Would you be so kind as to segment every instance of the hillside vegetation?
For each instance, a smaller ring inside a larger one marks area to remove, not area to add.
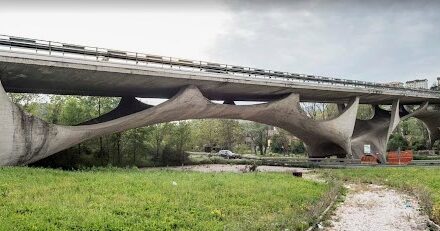
[[[313,182],[293,177],[289,174],[275,173],[248,173],[244,174],[224,173],[205,173],[157,170],[119,169],[101,169],[82,171],[63,171],[59,170],[19,167],[0,168],[0,226],[2,230],[154,230],[292,230],[305,230],[321,210],[317,206],[331,187],[326,184]]]

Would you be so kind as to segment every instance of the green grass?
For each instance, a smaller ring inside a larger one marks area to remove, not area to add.
[[[292,177],[290,174],[272,173],[251,173],[245,174],[223,173],[204,173],[154,170],[144,171],[133,169],[103,169],[83,171],[67,171],[20,167],[0,167],[0,230],[7,230],[285,230],[305,230],[313,219],[312,212],[323,197],[331,190],[331,186]],[[177,182],[177,186],[173,186],[172,181]]]
[[[324,176],[333,177],[339,180],[381,184],[388,185],[395,188],[408,191],[416,195],[432,219],[438,224],[440,224],[440,168],[416,167],[383,168],[382,168],[373,167],[369,168],[347,169],[337,169],[319,170]]]

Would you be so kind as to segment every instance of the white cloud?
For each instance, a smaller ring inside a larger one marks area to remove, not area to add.
[[[23,4],[14,8],[14,3],[8,3],[0,12],[0,33],[65,42],[193,59],[198,59],[277,70],[383,82],[400,80],[404,81],[416,78],[429,78],[432,82],[440,73],[440,2],[430,1],[376,1],[297,1],[292,2],[284,1],[239,1],[225,0],[221,2],[209,1],[207,6],[199,2],[184,3],[171,1],[164,5],[156,4],[150,1],[144,4],[132,1],[126,4],[110,2],[105,8],[100,8],[100,4],[95,4],[90,8],[84,7],[87,2],[71,3],[57,8],[35,5],[21,9],[26,0],[19,0]],[[58,1],[48,1],[50,6]]]
[[[234,5],[233,29],[225,37],[217,39],[221,42],[211,51],[212,55],[221,61],[226,61],[241,64],[294,72],[323,75],[353,79],[385,82],[390,81],[404,81],[416,78],[427,78],[434,82],[435,77],[440,76],[440,5],[435,2],[421,1],[419,3],[386,1],[382,3],[370,3],[350,1],[329,2],[325,1],[301,2],[277,4],[262,3],[253,7],[243,7],[247,4],[238,4]]]

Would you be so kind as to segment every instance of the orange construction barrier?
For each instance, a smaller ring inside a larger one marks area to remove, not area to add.
[[[361,156],[361,164],[378,164],[379,162],[379,160],[376,155],[366,154]]]
[[[400,155],[397,151],[391,151],[387,153],[387,160],[388,164],[393,165],[406,165],[412,162],[413,158],[413,151],[411,150],[408,150],[404,151],[400,151]]]

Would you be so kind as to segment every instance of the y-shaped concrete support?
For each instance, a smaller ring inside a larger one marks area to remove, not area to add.
[[[397,126],[400,121],[420,113],[426,109],[428,105],[427,102],[421,106],[415,111],[411,113],[405,111],[399,104],[399,100],[395,100],[392,105],[390,112],[382,109],[376,104],[373,118],[369,120],[356,120],[356,122],[352,139],[353,154],[355,158],[360,158],[364,153],[364,145],[370,145],[372,153],[377,154],[382,163],[386,163],[386,154],[387,144],[390,136]]]
[[[336,154],[347,153],[351,156],[351,138],[353,131],[359,99],[355,98],[351,100],[346,108],[339,117],[326,121],[316,121],[308,118],[299,106],[299,95],[292,94],[283,99],[263,104],[242,106],[230,104],[216,104],[206,99],[196,87],[190,86],[180,92],[169,100],[155,107],[143,104],[133,98],[124,98],[115,110],[96,119],[86,122],[79,126],[62,126],[49,124],[33,116],[23,113],[21,109],[11,102],[0,85],[0,118],[3,122],[0,128],[0,165],[18,165],[31,163],[92,138],[133,128],[165,122],[189,119],[217,118],[241,119],[254,121],[283,128],[305,141],[310,157],[322,157]]]

